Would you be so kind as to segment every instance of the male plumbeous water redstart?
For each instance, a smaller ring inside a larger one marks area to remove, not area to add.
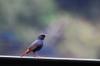
[[[22,57],[30,53],[31,52],[33,52],[34,56],[36,52],[42,49],[44,41],[44,40],[46,36],[45,34],[40,34],[36,40],[31,43],[31,44],[22,55],[21,57]]]

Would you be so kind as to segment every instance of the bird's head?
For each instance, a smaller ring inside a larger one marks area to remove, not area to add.
[[[42,34],[38,36],[38,39],[44,40],[46,35],[44,34]]]

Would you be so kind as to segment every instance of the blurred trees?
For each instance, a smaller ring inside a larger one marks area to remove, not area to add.
[[[0,32],[2,37],[0,38],[3,39],[3,36],[4,38],[9,31],[10,33],[15,35],[12,36],[18,36],[16,38],[17,43],[18,41],[23,43],[19,44],[21,43],[18,43],[19,46],[24,45],[26,46],[29,45],[28,42],[33,41],[33,40],[35,37],[36,36],[40,33],[38,32],[45,31],[46,26],[47,28],[48,23],[49,22],[45,21],[47,16],[50,15],[52,15],[50,14],[54,11],[53,4],[51,2],[53,1],[45,0],[40,1],[42,0],[0,0]],[[7,48],[7,46],[11,45],[9,44],[7,45],[2,42],[2,39],[0,44],[2,49]],[[13,37],[10,35],[9,35],[4,39],[6,43],[6,38],[9,39],[11,37]],[[46,3],[46,7],[44,3],[44,1]],[[3,51],[8,51],[6,50],[0,50]],[[13,44],[15,44],[14,42]],[[3,34],[5,35],[2,35]],[[13,43],[13,40],[12,41]],[[17,51],[17,48],[16,49]]]
[[[0,48],[3,48],[1,49],[0,50],[0,54],[17,55],[19,55],[24,49],[26,47],[42,32],[47,32],[48,34],[46,39],[46,43],[40,53],[42,55],[48,56],[63,57],[68,57],[87,58],[98,58],[99,54],[100,40],[100,30],[99,19],[100,15],[99,0],[58,0],[0,0]],[[14,51],[10,52],[8,52],[12,50]],[[96,24],[98,25],[93,25]]]
[[[100,7],[99,9],[100,4],[100,0],[74,0],[76,1],[70,0],[55,0],[57,4],[59,9],[62,10],[67,11],[74,14],[82,16],[83,16],[87,19],[92,21],[89,21],[95,24],[96,24],[96,21],[98,23],[97,19],[98,21],[100,17]]]

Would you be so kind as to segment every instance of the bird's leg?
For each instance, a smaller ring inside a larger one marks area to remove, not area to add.
[[[33,57],[36,57],[36,53],[34,51],[33,53]]]
[[[35,57],[40,57],[36,51],[35,53]]]
[[[38,52],[33,52],[33,56],[35,57],[39,57],[37,53]]]

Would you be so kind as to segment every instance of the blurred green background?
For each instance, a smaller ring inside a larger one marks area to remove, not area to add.
[[[17,56],[21,55],[24,50],[30,45],[30,43],[36,39],[38,35],[44,32],[48,33],[47,37],[46,38],[45,43],[43,48],[39,53],[40,56],[59,57],[70,58],[86,58],[99,59],[100,57],[100,0],[0,0],[0,55],[13,55]],[[32,54],[29,55],[32,56]]]

